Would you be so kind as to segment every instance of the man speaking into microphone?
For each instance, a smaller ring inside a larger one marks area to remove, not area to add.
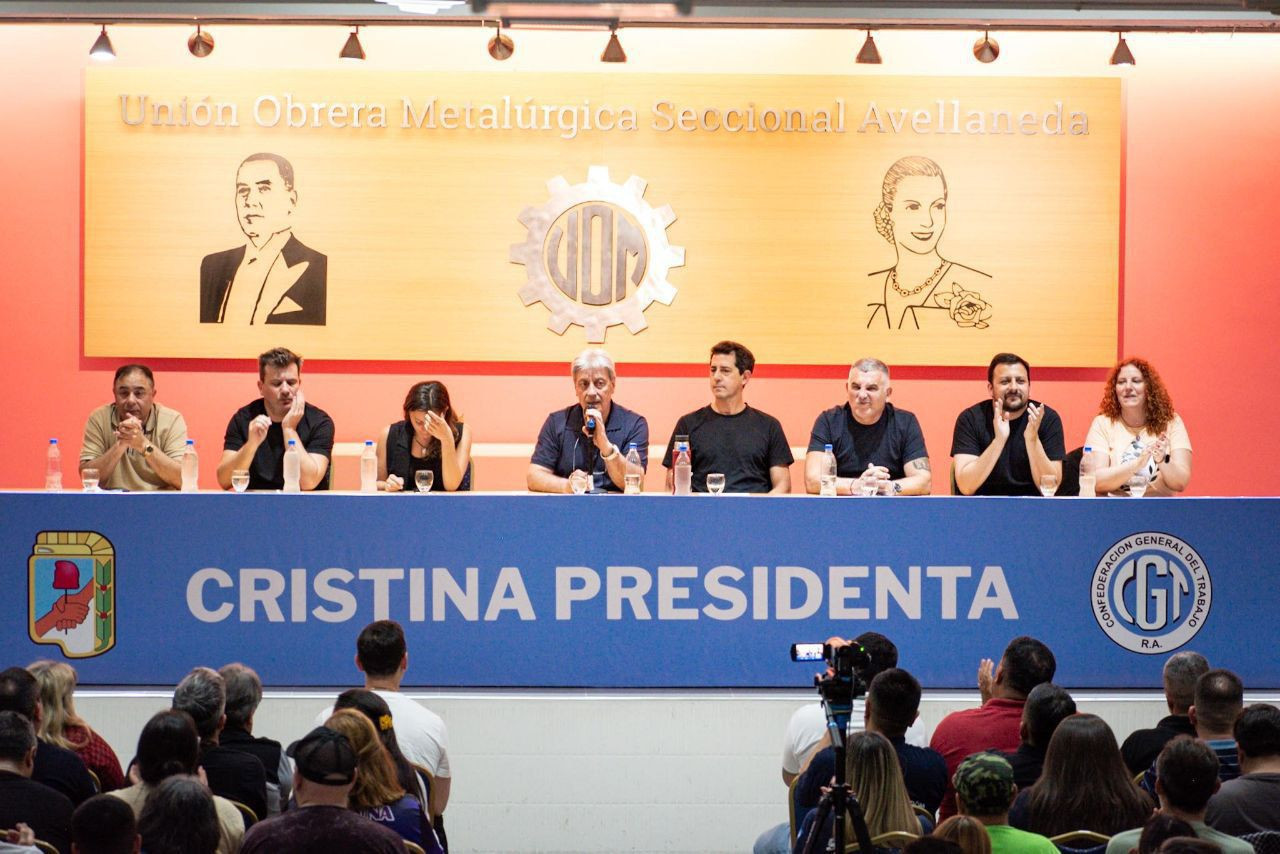
[[[571,374],[578,403],[549,414],[542,426],[527,474],[527,484],[530,491],[556,493],[587,492],[623,492],[626,467],[625,456],[630,443],[636,443],[642,466],[647,467],[649,433],[646,418],[611,401],[617,384],[614,360],[602,349],[590,348],[581,352],[571,363]]]

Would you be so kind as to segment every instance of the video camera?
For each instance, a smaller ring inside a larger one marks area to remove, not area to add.
[[[826,661],[829,671],[814,676],[814,685],[831,712],[845,724],[852,710],[853,700],[865,695],[867,684],[866,673],[871,664],[870,654],[859,644],[851,640],[848,644],[834,646],[827,643],[795,643],[791,645],[791,659],[797,662]]]

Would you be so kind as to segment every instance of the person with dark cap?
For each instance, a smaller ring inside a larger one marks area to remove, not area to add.
[[[1014,771],[1015,784],[1022,790],[1035,784],[1041,774],[1049,741],[1060,722],[1077,712],[1075,702],[1068,692],[1053,683],[1041,683],[1028,694],[1019,729],[1021,743],[1015,751],[1000,752],[1009,762]]]
[[[317,851],[352,852],[358,851],[364,854],[403,854],[405,848],[400,838],[393,832],[347,809],[349,794],[355,780],[357,768],[357,754],[345,735],[323,726],[314,729],[302,739],[290,745],[286,752],[295,764],[292,784],[297,808],[255,824],[245,836],[241,854],[310,854]]]
[[[1048,838],[1012,827],[1008,823],[1008,814],[1017,791],[1012,768],[1006,759],[994,753],[975,753],[961,762],[952,778],[960,815],[972,816],[986,827],[991,843],[992,854],[1058,854],[1058,849]]]
[[[1027,697],[1038,684],[1052,681],[1056,668],[1056,661],[1052,652],[1043,642],[1028,636],[1020,636],[1010,641],[1003,653],[998,666],[994,667],[990,659],[984,659],[979,665],[978,684],[982,704],[979,708],[959,710],[948,715],[935,728],[930,746],[945,758],[949,774],[953,774],[963,758],[978,752],[990,750],[1015,751],[1020,743],[1020,726]],[[954,791],[949,788],[938,813],[941,820],[956,814]]]

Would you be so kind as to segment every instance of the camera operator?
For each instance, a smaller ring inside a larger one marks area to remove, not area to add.
[[[820,700],[802,706],[793,713],[785,731],[782,765],[782,780],[787,786],[807,768],[814,756],[829,745],[826,715]],[[871,659],[858,675],[867,685],[882,672],[897,667],[898,653],[896,645],[881,633],[866,632],[850,640],[838,637],[830,637],[826,643],[834,650],[850,644],[860,645]],[[789,823],[785,822],[760,834],[753,849],[756,854],[790,851]],[[866,716],[865,705],[861,699],[854,699],[846,732],[851,733],[864,729]],[[924,727],[917,719],[904,734],[905,743],[919,747],[927,747],[928,739]],[[833,676],[833,671],[828,667],[827,676]]]

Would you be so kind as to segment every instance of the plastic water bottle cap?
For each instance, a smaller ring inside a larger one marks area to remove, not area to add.
[[[58,443],[58,439],[56,438],[50,438],[49,440],[49,444],[52,445],[57,445]]]
[[[629,448],[632,449],[637,449],[637,443],[633,442],[632,442],[630,443],[629,444]]]
[[[374,444],[373,440],[365,440],[364,444],[365,444],[366,447],[373,446]]]
[[[186,440],[186,445],[190,447],[193,447],[195,443],[194,441],[195,440],[190,438]]]
[[[1093,450],[1092,446],[1086,445],[1084,446],[1083,447],[1083,452],[1086,453],[1091,453]]]
[[[824,450],[825,452],[829,452],[833,450],[833,445],[831,444],[825,444],[824,446]]]
[[[296,446],[296,440],[294,439],[289,439],[288,442],[288,447],[292,447]]]

